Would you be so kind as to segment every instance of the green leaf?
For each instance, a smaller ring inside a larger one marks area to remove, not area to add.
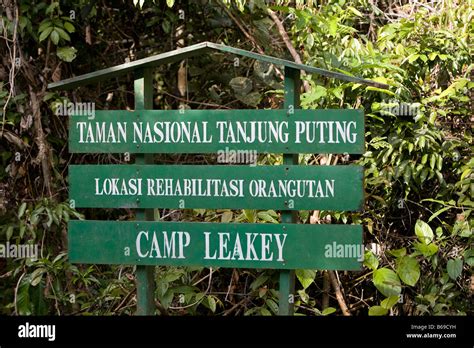
[[[52,31],[50,37],[51,40],[56,46],[59,42],[59,38],[60,38],[58,33],[55,28],[55,30]]]
[[[297,291],[297,292],[300,297],[301,301],[305,302],[303,303],[308,303],[309,299],[309,295],[306,293],[304,289],[301,289]]]
[[[336,309],[332,307],[329,307],[327,308],[322,311],[322,315],[325,316],[326,316],[335,312],[336,312]]]
[[[31,275],[31,285],[33,286],[37,286],[40,282],[44,273],[45,273],[45,269],[43,268],[38,268],[34,270]]]
[[[312,48],[314,45],[314,37],[312,33],[309,33],[306,39],[306,43],[308,47],[308,48]]]
[[[364,257],[364,265],[371,269],[375,271],[378,268],[379,262],[377,258],[373,253],[373,252],[369,250],[365,252]]]
[[[435,213],[429,218],[428,222],[430,222],[439,215],[448,210],[454,207],[448,206],[446,207],[445,207],[441,209]]]
[[[57,28],[56,26],[54,30],[58,32],[59,36],[66,41],[70,41],[70,37],[68,33],[63,29],[58,27]]]
[[[348,6],[347,9],[349,10],[357,16],[361,17],[365,16],[362,13],[355,8],[351,6]]]
[[[71,33],[75,32],[75,28],[72,23],[71,23],[67,21],[65,21],[64,24],[64,28],[70,33]]]
[[[208,294],[207,298],[209,306],[209,308],[214,314],[216,310],[216,302],[213,296],[209,295]]]
[[[434,169],[434,167],[436,164],[436,155],[434,154],[432,154],[430,158],[430,165],[431,169]]]
[[[308,106],[313,103],[326,96],[327,96],[327,91],[325,87],[318,85],[309,92],[302,95],[302,104],[306,106]]]
[[[21,204],[18,211],[18,218],[21,219],[24,214],[25,211],[27,206],[26,202],[25,202]]]
[[[388,251],[391,255],[398,258],[398,257],[402,257],[406,255],[406,248],[404,247],[402,248]]]
[[[22,280],[18,289],[16,301],[19,316],[20,315],[31,315],[31,307],[29,290],[30,286],[30,281],[29,276],[25,276]]]
[[[473,267],[474,265],[474,249],[468,249],[464,252],[463,256],[466,263],[471,267]]]
[[[421,220],[417,220],[415,227],[415,233],[420,241],[425,244],[429,244],[433,241],[434,236],[433,232],[431,228],[428,224]]]
[[[389,297],[388,297],[381,302],[381,306],[387,310],[393,307],[398,301],[399,300],[399,296],[391,296]]]
[[[61,47],[59,48],[58,48],[56,53],[59,58],[64,61],[69,62],[73,61],[76,58],[76,54],[77,50],[73,47]]]
[[[257,219],[257,215],[255,210],[248,209],[244,209],[243,211],[246,218],[248,222],[253,223],[255,223]]]
[[[433,61],[436,57],[438,54],[437,52],[432,52],[428,55],[428,59],[431,61]]]
[[[40,33],[42,32],[47,28],[52,26],[52,23],[50,19],[45,19],[47,20],[42,21],[38,29],[38,33]]]
[[[269,298],[265,300],[265,302],[267,306],[274,314],[278,314],[278,307],[277,303],[273,300]]]
[[[306,289],[312,284],[314,280],[316,275],[316,271],[312,270],[296,270],[295,274],[302,285],[304,289]]]
[[[14,228],[13,226],[9,226],[7,229],[6,234],[6,239],[9,240],[10,240],[13,234]]]
[[[337,20],[336,18],[332,18],[329,22],[328,25],[329,33],[331,36],[335,36],[337,32],[337,27],[338,25]]]
[[[408,61],[410,64],[417,60],[419,58],[419,54],[413,54],[408,57]]]
[[[272,223],[278,224],[278,221],[266,211],[262,212],[259,212],[257,215],[259,219]]]
[[[165,20],[162,23],[162,27],[165,33],[167,34],[169,33],[171,29],[171,25],[169,21]]]
[[[388,309],[384,308],[380,306],[373,306],[369,308],[369,316],[383,316],[387,314],[388,313]]]
[[[46,39],[50,34],[53,30],[53,27],[51,26],[49,27],[48,27],[43,31],[41,33],[39,37],[39,40],[40,42]]]
[[[379,92],[392,96],[396,96],[397,95],[393,92],[385,89],[370,86],[365,89],[367,90]],[[374,80],[373,78],[372,80]]]
[[[406,256],[402,256],[398,261],[397,269],[397,273],[400,279],[406,284],[410,286],[414,286],[417,282],[420,276],[420,267],[418,261],[414,257]]]
[[[166,0],[167,6],[171,8],[172,7],[173,7],[175,0]]]
[[[448,261],[447,266],[447,270],[448,274],[451,279],[455,280],[461,275],[463,266],[463,262],[461,258],[456,258],[458,259],[452,259]]]
[[[269,278],[269,276],[264,274],[262,274],[254,280],[251,284],[250,287],[252,290],[256,290],[257,289],[266,282]]]
[[[423,243],[415,242],[413,245],[415,249],[425,256],[425,257],[429,257],[435,254],[438,250],[438,248],[436,244],[432,243],[428,244],[429,245]]]
[[[401,292],[401,286],[399,278],[395,272],[387,268],[382,268],[377,270],[373,274],[373,282],[376,287],[381,293],[387,297],[394,296],[398,296]]]

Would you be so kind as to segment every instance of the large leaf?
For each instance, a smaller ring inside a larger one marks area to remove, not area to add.
[[[325,87],[318,85],[317,84],[310,92],[306,93],[303,94],[301,98],[302,98],[301,102],[303,106],[308,106],[312,103],[319,100],[327,95],[327,91]]]
[[[378,268],[379,262],[377,258],[372,251],[369,250],[365,252],[364,259],[364,265],[371,269],[375,271]]]
[[[73,47],[61,47],[57,49],[57,53],[56,53],[59,58],[64,61],[69,62],[73,61],[76,57],[76,54],[77,50]]]
[[[417,282],[420,276],[420,267],[418,261],[413,257],[408,256],[404,256],[399,259],[397,267],[397,273],[401,280],[407,285],[414,286]]]
[[[47,38],[50,35],[54,28],[52,26],[48,26],[50,27],[45,28],[41,33],[39,37],[39,40],[40,42]]]
[[[71,40],[69,35],[64,29],[57,27],[56,26],[54,30],[58,32],[59,36],[66,41],[70,41]]]
[[[414,248],[426,257],[428,257],[434,255],[438,250],[438,248],[436,244],[432,243],[428,244],[429,245],[422,243],[418,242],[414,242],[416,243],[413,243]]]
[[[389,310],[381,306],[373,306],[369,308],[369,316],[383,316],[387,314]]]
[[[262,212],[258,212],[257,215],[259,219],[266,221],[270,223],[274,223],[276,224],[279,222],[268,212],[270,211],[264,211]]]
[[[417,220],[415,227],[415,233],[420,241],[425,244],[429,244],[433,240],[434,236],[433,232],[431,228],[428,224],[421,220]]]
[[[72,23],[71,23],[67,21],[64,22],[64,27],[69,33],[73,33],[75,30],[75,28]]]
[[[57,45],[59,42],[59,37],[60,39],[59,33],[55,30],[54,29],[51,33],[50,38],[55,45]]]
[[[213,296],[209,295],[207,297],[209,308],[213,313],[216,311],[216,302]]]
[[[392,296],[385,299],[381,302],[381,306],[386,309],[390,309],[391,308],[398,302],[399,298],[399,296]]]
[[[373,282],[376,287],[381,293],[387,297],[394,296],[398,296],[401,292],[401,286],[399,278],[395,272],[387,268],[382,268],[377,270],[373,274]]]
[[[304,289],[308,288],[313,282],[316,275],[316,271],[312,270],[296,270],[295,274],[302,285]]]
[[[456,258],[458,259],[452,259],[448,261],[447,266],[447,271],[450,278],[454,280],[458,278],[461,275],[462,271],[463,263],[461,258]]]
[[[18,212],[18,218],[21,219],[25,211],[27,206],[26,202],[23,202],[20,206]]]

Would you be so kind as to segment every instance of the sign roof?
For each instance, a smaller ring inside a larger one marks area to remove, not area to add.
[[[316,74],[351,82],[358,83],[380,88],[387,89],[387,85],[377,82],[356,77],[303,64],[298,64],[294,62],[287,60],[257,53],[225,45],[208,42],[202,42],[197,44],[167,52],[130,62],[78,76],[51,83],[47,87],[52,90],[59,90],[75,88],[80,86],[105,80],[123,75],[138,69],[155,67],[159,65],[172,63],[190,57],[199,55],[213,51],[219,51],[238,55],[281,66],[288,67],[305,71],[311,74]]]

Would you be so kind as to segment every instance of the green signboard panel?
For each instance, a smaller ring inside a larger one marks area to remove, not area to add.
[[[214,153],[221,151],[250,150],[259,153],[339,153],[360,154],[364,153],[364,115],[361,109],[323,109],[313,110],[287,109],[257,110],[182,110],[96,111],[90,115],[71,115],[69,127],[69,151],[75,153]]]
[[[364,198],[363,189],[363,167],[354,165],[332,166],[299,166],[291,165],[269,166],[243,166],[175,165],[70,165],[69,170],[70,198],[76,207],[103,208],[157,208],[250,209],[301,210],[362,210]]]
[[[69,221],[69,260],[74,263],[150,265],[201,266],[209,267],[298,269],[359,270],[364,253],[362,242],[362,227],[358,225],[313,225],[291,224],[243,224],[209,223],[155,222]]]

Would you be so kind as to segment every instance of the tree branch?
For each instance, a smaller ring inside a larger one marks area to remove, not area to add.
[[[341,290],[339,283],[337,279],[334,271],[329,270],[328,273],[332,287],[335,292],[337,301],[338,301],[339,305],[344,316],[351,316],[350,312],[346,304],[343,296]]]
[[[264,51],[257,42],[255,38],[252,36],[250,34],[239,21],[224,4],[220,1],[218,1],[218,3],[223,9],[226,13],[234,22],[239,28],[247,39],[252,42],[254,46],[258,52],[259,53],[264,55],[265,53]],[[275,71],[278,77],[283,80],[284,76],[280,70],[276,67],[275,66]]]
[[[299,64],[303,64],[301,59],[298,53],[294,47],[282,23],[274,11],[268,8],[267,12],[274,22],[277,27],[278,31],[295,62]],[[310,92],[310,87],[309,82],[303,79],[303,85],[305,92]],[[306,72],[302,71],[302,75],[304,76]]]

